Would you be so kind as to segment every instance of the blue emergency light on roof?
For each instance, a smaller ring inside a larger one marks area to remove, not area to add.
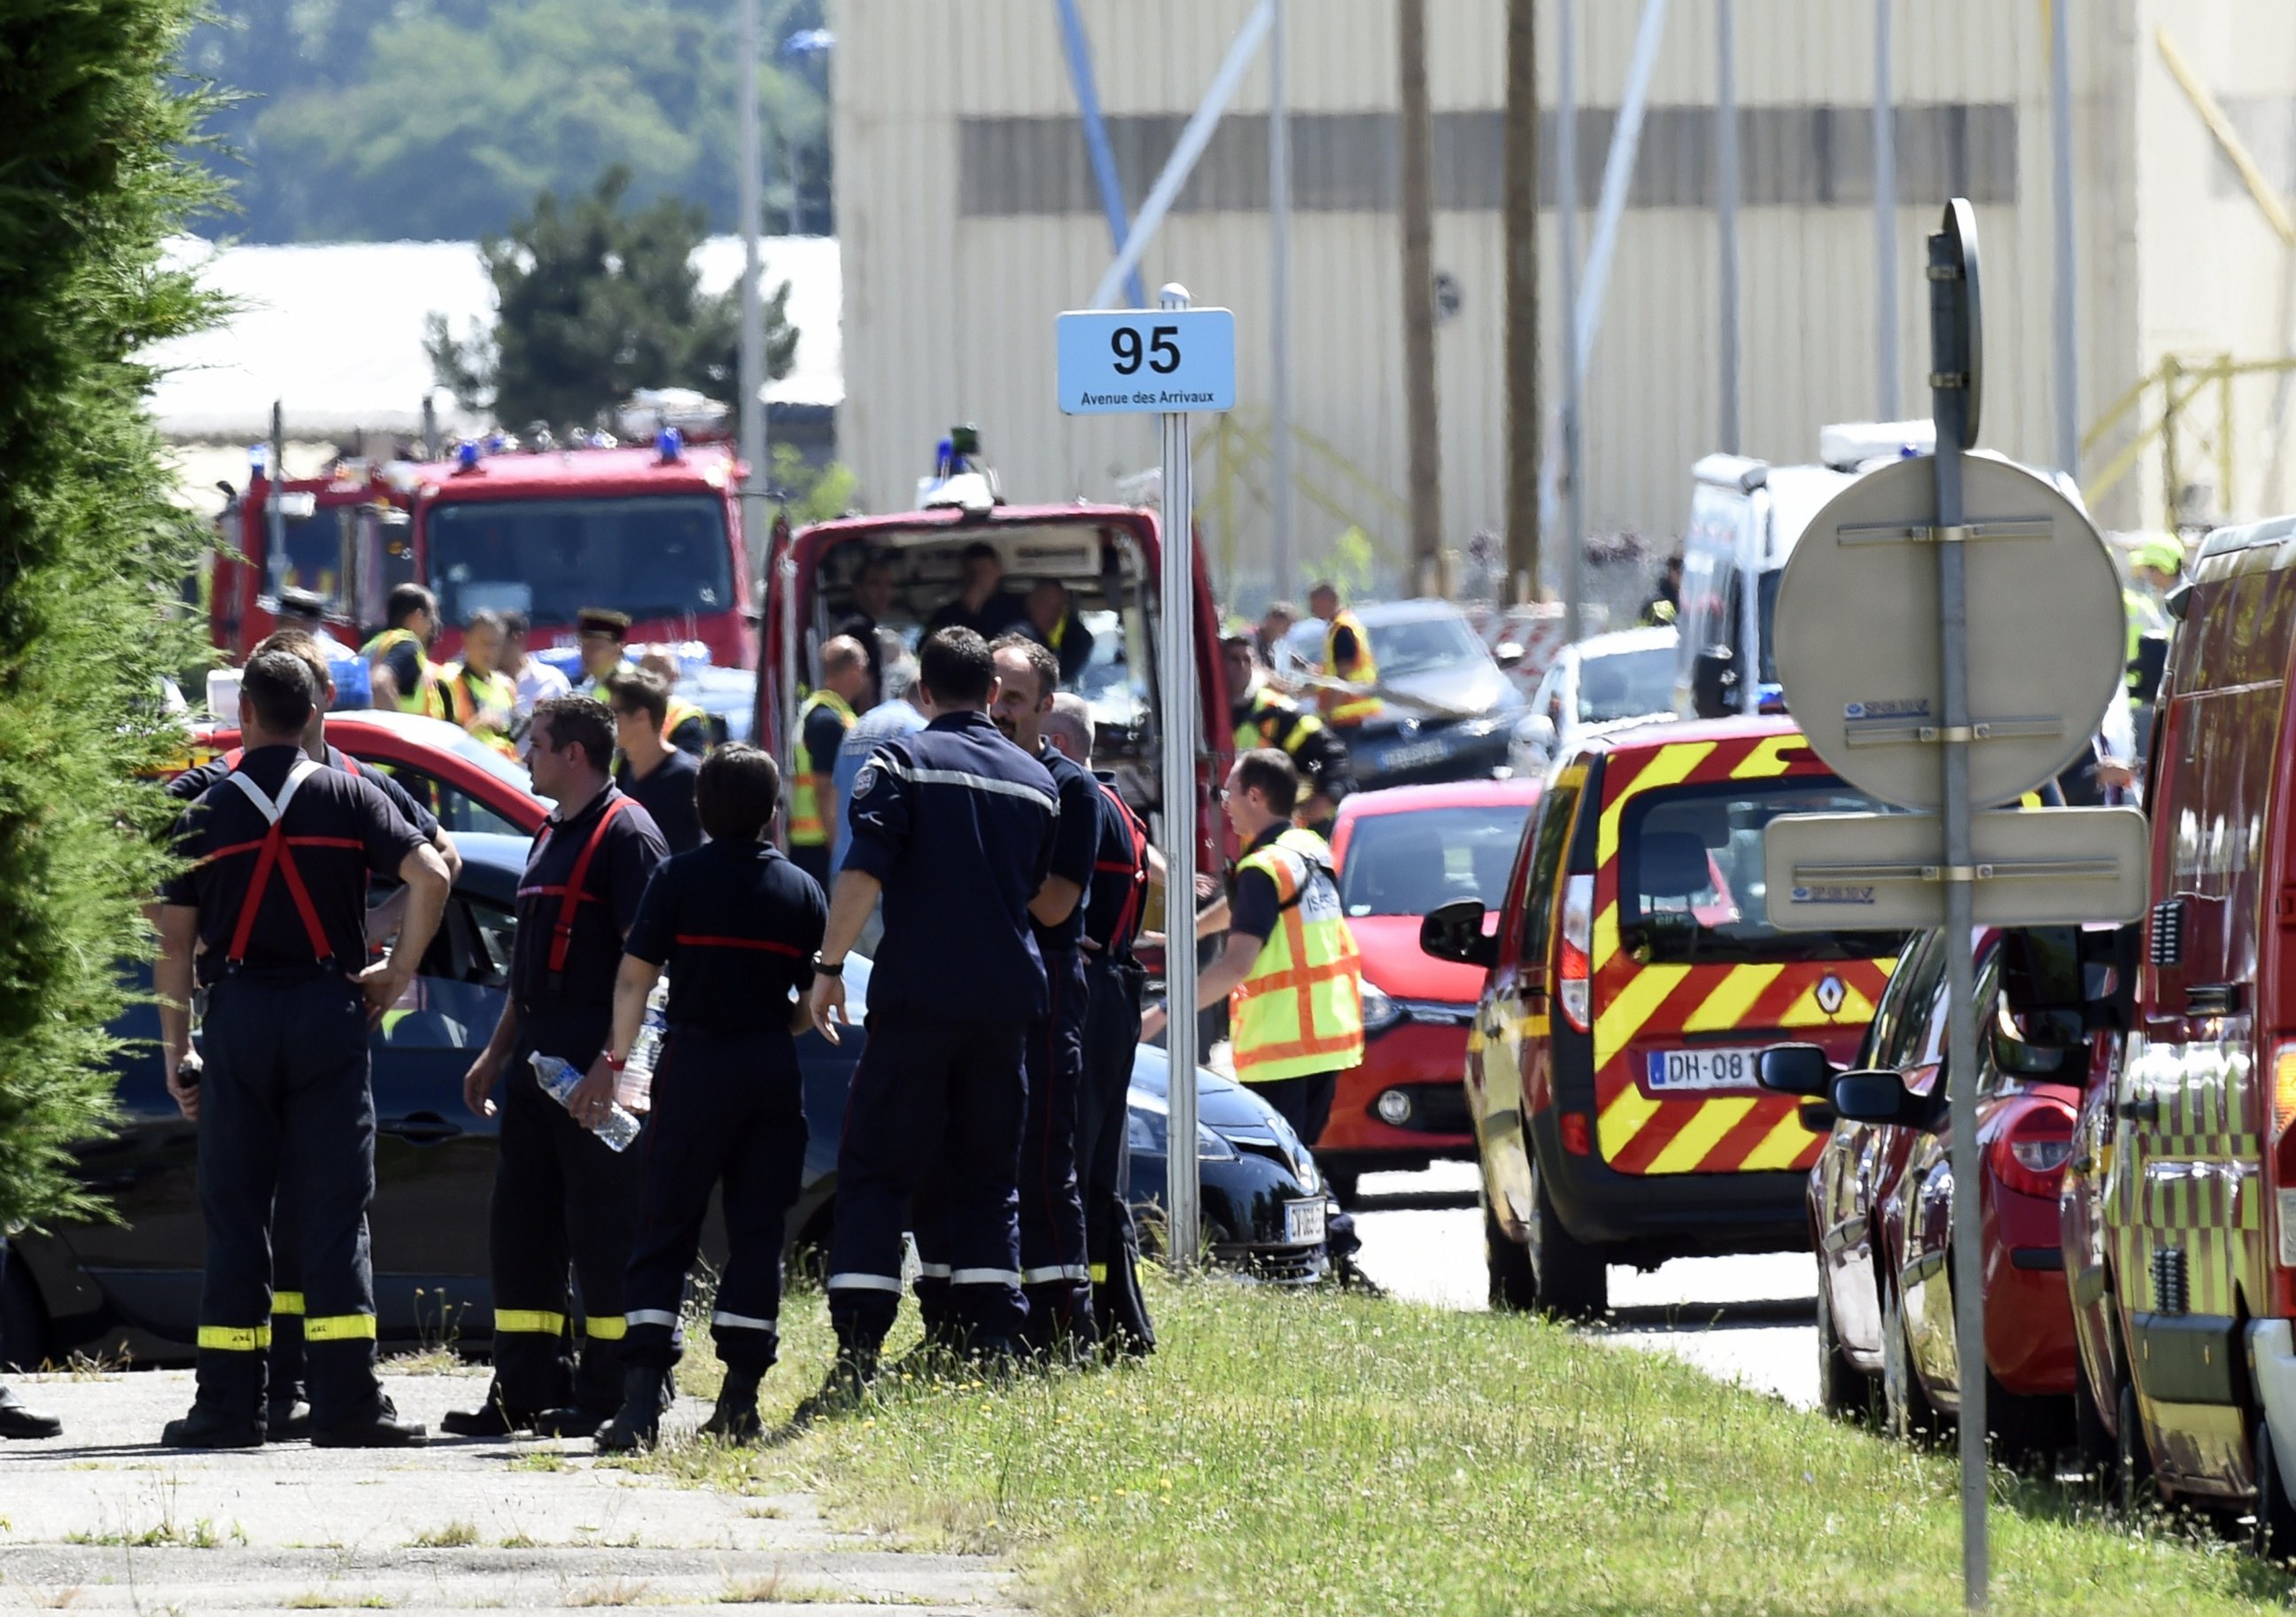
[[[249,461],[250,474],[257,476],[265,475],[268,465],[268,445],[258,443],[248,447]]]
[[[499,431],[488,435],[485,441],[485,451],[489,454],[501,454],[506,452],[510,446],[511,440]]]
[[[660,461],[663,464],[676,463],[681,459],[684,442],[683,435],[676,427],[665,426],[657,432],[655,443]]]
[[[954,474],[954,448],[951,439],[944,438],[938,441],[936,447],[934,478],[943,480]]]
[[[463,439],[458,445],[456,457],[458,467],[463,471],[473,471],[478,468],[481,456],[480,445],[476,440]]]

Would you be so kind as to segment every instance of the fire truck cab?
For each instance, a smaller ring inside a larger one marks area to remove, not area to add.
[[[1159,513],[1143,506],[1084,503],[1021,505],[1005,504],[995,475],[977,461],[977,441],[963,428],[942,444],[935,477],[923,480],[917,510],[882,515],[852,515],[791,530],[778,525],[770,542],[754,735],[778,757],[786,757],[799,703],[818,677],[819,648],[855,615],[855,589],[865,564],[882,561],[893,570],[893,603],[879,620],[913,653],[935,611],[961,593],[965,550],[981,543],[994,547],[1004,570],[1003,589],[1020,598],[1047,579],[1064,587],[1071,612],[1094,638],[1090,657],[1065,686],[1090,702],[1095,723],[1095,767],[1113,771],[1126,800],[1149,816],[1160,841],[1164,835],[1160,770],[1165,682],[1159,666],[1160,531]],[[1199,558],[1194,577],[1195,644],[1193,722],[1199,737],[1198,789],[1192,812],[1207,859],[1221,846],[1222,828],[1210,790],[1226,768],[1230,730],[1212,591]]]
[[[251,456],[250,481],[232,496],[217,522],[221,544],[209,579],[211,643],[236,662],[276,628],[278,600],[284,590],[303,588],[326,600],[328,622],[337,637],[353,647],[361,643],[364,629],[380,624],[390,589],[417,576],[408,517],[388,485],[363,462],[345,461],[325,477],[271,480],[266,453],[259,446]]]

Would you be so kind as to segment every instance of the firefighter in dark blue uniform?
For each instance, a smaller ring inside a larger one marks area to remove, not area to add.
[[[166,1080],[185,1116],[199,1121],[199,1181],[206,1242],[195,1403],[163,1436],[171,1447],[250,1447],[266,1441],[266,1359],[272,1311],[271,1227],[275,1199],[292,1210],[306,1314],[313,1444],[324,1447],[402,1446],[424,1441],[422,1426],[399,1422],[377,1378],[375,1323],[365,1215],[373,1190],[374,1107],[369,1084],[368,1021],[402,996],[439,922],[450,885],[444,863],[370,782],[306,758],[299,744],[320,694],[310,669],[292,652],[276,648],[250,658],[242,677],[243,753],[236,767],[184,813],[176,844],[191,865],[162,891],[160,989]],[[382,963],[365,964],[368,874],[395,875],[410,894],[398,949]],[[208,993],[203,1025],[204,1071],[188,1073],[189,1001],[195,974]]]
[[[793,1031],[808,1019],[802,1001],[824,935],[827,902],[816,882],[766,840],[779,801],[780,773],[769,754],[743,744],[717,750],[701,766],[696,794],[701,824],[711,840],[655,870],[626,944],[617,987],[610,1066],[627,1061],[660,970],[669,969],[666,1038],[656,1057],[644,1152],[643,1211],[626,1286],[625,1405],[596,1438],[601,1452],[652,1447],[658,1436],[662,1379],[681,1357],[680,1309],[712,1191],[722,1182],[728,1253],[711,1311],[711,1334],[726,1377],[703,1433],[741,1442],[758,1436],[758,1387],[776,1358],[784,1222],[800,1188],[808,1137]]]
[[[1128,1090],[1140,1034],[1144,972],[1134,955],[1151,878],[1152,855],[1145,826],[1119,794],[1111,774],[1096,771],[1092,776],[1099,797],[1094,877],[1084,907],[1086,1003],[1076,1145],[1079,1191],[1084,1207],[1094,1318],[1104,1352],[1140,1356],[1153,1349],[1153,1334],[1137,1275],[1138,1244],[1129,1205]],[[1090,707],[1080,696],[1062,693],[1045,722],[1046,738],[1069,759],[1088,768],[1095,739]]]
[[[1025,1340],[1034,1351],[1089,1349],[1095,1337],[1086,1249],[1086,1215],[1079,1191],[1076,1148],[1086,992],[1083,951],[1086,899],[1093,881],[1102,803],[1089,771],[1047,744],[1043,727],[1057,692],[1061,668],[1054,653],[1037,640],[1015,632],[991,645],[999,683],[992,716],[1000,731],[1046,767],[1054,784],[1060,810],[1045,885],[1030,904],[1031,924],[1048,981],[1047,1015],[1029,1029],[1025,1070],[1029,1091],[1027,1121],[1019,1178],[1022,1285],[1029,1305]],[[922,1219],[919,1222],[920,1258],[926,1256]]]
[[[269,1402],[267,1433],[271,1441],[308,1435],[309,1410],[304,1399],[303,1296],[297,1268],[293,1210],[282,1202],[274,1209],[274,1284],[268,1370]],[[254,655],[279,648],[295,654],[311,671],[320,697],[301,740],[304,752],[317,762],[368,779],[441,858],[452,882],[461,867],[460,855],[430,808],[417,801],[397,780],[381,769],[364,767],[326,742],[324,719],[339,697],[324,649],[306,628],[293,627],[278,630],[254,647]],[[192,802],[230,773],[243,755],[243,747],[184,772],[165,784],[168,796]],[[389,904],[370,913],[365,927],[370,943],[380,943],[398,925],[407,890],[400,888]]]
[[[481,1409],[447,1414],[441,1427],[459,1436],[504,1436],[521,1428],[555,1435],[590,1435],[622,1404],[623,1287],[639,1211],[643,1151],[613,1152],[594,1131],[615,1104],[618,1077],[606,1060],[614,989],[624,944],[649,878],[668,850],[645,809],[614,786],[608,774],[614,736],[606,706],[586,696],[563,696],[537,705],[529,761],[536,791],[559,805],[535,841],[519,890],[510,996],[492,1038],[464,1079],[465,1103],[481,1116],[494,1116],[499,1083],[502,1120],[490,1219],[495,1379]],[[542,1088],[529,1062],[536,1052],[561,1058],[586,1075],[563,1107]],[[570,1352],[569,1259],[579,1283],[584,1335],[578,1358]]]
[[[813,1024],[832,1039],[844,1006],[843,963],[882,893],[883,934],[870,982],[867,1042],[853,1079],[839,1157],[839,1208],[826,1286],[840,1357],[805,1415],[850,1406],[874,1376],[879,1349],[898,1310],[904,1227],[913,1191],[931,1170],[943,1193],[953,1313],[977,1353],[999,1358],[1016,1350],[1026,1311],[1019,1270],[1016,1176],[1025,1109],[1025,1029],[1047,1013],[1047,985],[1028,914],[1048,867],[1058,801],[1049,772],[1004,739],[987,716],[996,677],[987,644],[963,628],[935,632],[922,647],[916,702],[930,722],[924,730],[884,742],[856,779],[847,811],[853,837],[836,885],[810,1001]]]

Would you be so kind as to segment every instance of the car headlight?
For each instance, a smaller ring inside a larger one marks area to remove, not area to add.
[[[1130,1097],[1128,1111],[1128,1141],[1130,1151],[1155,1155],[1168,1155],[1169,1141],[1168,1108],[1165,1100],[1135,1092]],[[1201,1120],[1196,1126],[1199,1161],[1222,1161],[1237,1160],[1236,1148]]]
[[[1238,1153],[1231,1144],[1204,1123],[1200,1120],[1197,1127],[1198,1139],[1198,1153],[1200,1161],[1232,1161],[1236,1159]]]
[[[1151,1155],[1165,1155],[1168,1149],[1168,1121],[1165,1113],[1145,1110],[1136,1102],[1128,1111],[1128,1145],[1131,1152]]]
[[[1394,1000],[1366,978],[1362,984],[1362,1015],[1364,1030],[1367,1034],[1381,1031],[1400,1021],[1403,1014]]]

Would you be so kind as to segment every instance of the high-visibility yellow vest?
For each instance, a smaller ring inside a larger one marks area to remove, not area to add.
[[[1323,670],[1328,676],[1358,685],[1375,685],[1380,675],[1368,633],[1356,615],[1343,608],[1335,613],[1327,627]],[[1359,696],[1326,689],[1319,694],[1319,704],[1326,718],[1337,725],[1357,725],[1381,715],[1384,702],[1377,696]],[[1343,628],[1353,632],[1357,651],[1353,659],[1341,666],[1336,652],[1337,637]]]
[[[1230,997],[1233,1059],[1238,1079],[1250,1084],[1344,1070],[1360,1064],[1364,1055],[1361,966],[1357,945],[1341,911],[1330,848],[1319,835],[1293,826],[1240,861],[1238,872],[1259,870],[1274,881],[1279,902],[1278,923],[1256,956],[1249,974]]]
[[[1265,688],[1253,694],[1249,710],[1234,729],[1234,744],[1237,751],[1273,747],[1279,748],[1295,759],[1308,737],[1324,730],[1323,719],[1299,708],[1295,702]]]
[[[2167,637],[2170,621],[2159,603],[2145,591],[2124,587],[2123,595],[2126,620],[2126,644],[2127,683],[2132,694],[2138,688],[2141,677],[2136,667],[2143,640],[2148,637]]]
[[[662,733],[664,740],[670,744],[698,754],[707,751],[710,732],[707,713],[697,705],[672,695],[668,700]],[[688,744],[678,740],[679,733],[690,725],[699,725],[691,739],[694,744]]]
[[[791,739],[791,753],[798,767],[792,792],[790,837],[792,846],[826,846],[831,841],[830,829],[824,817],[821,806],[824,793],[832,790],[834,757],[825,759],[816,757],[804,740],[806,726],[812,712],[825,706],[838,715],[842,728],[850,729],[857,718],[850,706],[835,692],[824,689],[811,693],[800,710],[796,735]]]
[[[517,695],[515,683],[498,670],[483,675],[471,669],[465,662],[447,665],[436,686],[443,696],[447,718],[508,759],[517,756],[509,731],[514,721]]]
[[[371,665],[381,661],[400,644],[414,646],[421,672],[416,691],[398,691],[396,701],[399,710],[447,718],[447,703],[438,686],[441,668],[429,659],[421,639],[404,627],[388,628],[367,641],[360,653]]]

